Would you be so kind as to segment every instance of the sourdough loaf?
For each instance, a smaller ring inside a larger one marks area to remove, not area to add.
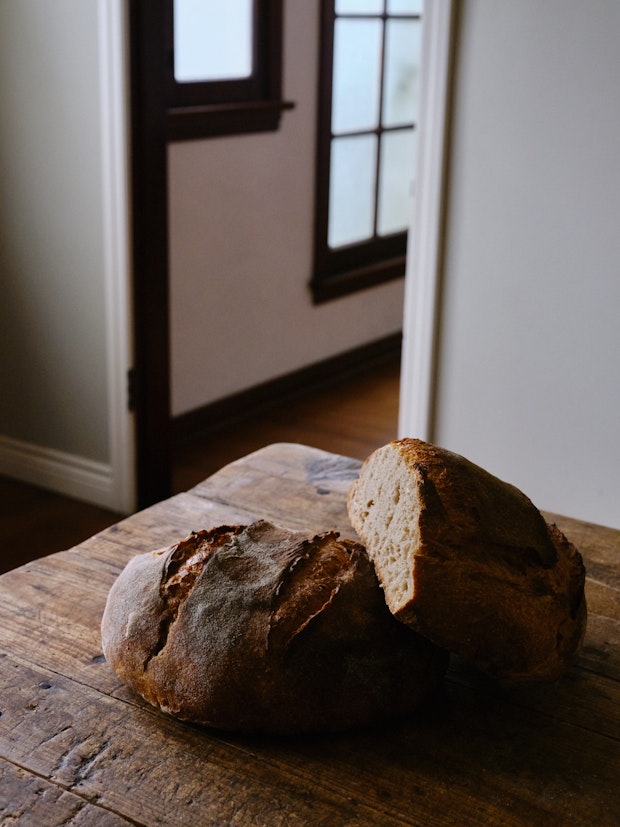
[[[405,439],[386,444],[367,458],[348,495],[348,514],[371,558],[393,614],[416,631],[495,677],[516,681],[556,679],[573,662],[586,626],[585,571],[580,554],[555,525],[548,525],[534,504],[519,490],[458,455],[419,440]]]
[[[342,540],[333,531],[314,536],[260,521],[247,526],[224,527],[195,533],[166,549],[133,557],[112,586],[102,621],[102,639],[105,656],[120,678],[154,706],[179,718],[227,730],[278,733],[342,730],[410,714],[443,677],[448,654],[394,619],[389,611],[364,548],[352,540]]]

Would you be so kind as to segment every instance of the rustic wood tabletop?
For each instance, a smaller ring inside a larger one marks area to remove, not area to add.
[[[72,549],[33,562],[0,577],[0,825],[66,825],[90,827],[127,825],[322,825],[326,827],[484,825],[618,827],[620,820],[620,531],[547,514],[581,550],[587,567],[588,629],[578,662],[562,681],[527,687],[500,686],[453,659],[442,689],[411,718],[397,725],[336,735],[293,738],[234,736],[179,722],[146,705],[121,684],[102,656],[99,628],[108,590],[127,561],[135,554],[169,545],[196,529],[266,518],[295,528],[338,529],[344,536],[355,537],[346,516],[345,495],[360,466],[358,461],[295,444],[274,444],[231,464],[195,488],[134,515]]]

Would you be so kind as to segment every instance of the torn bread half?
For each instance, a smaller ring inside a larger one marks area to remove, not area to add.
[[[413,629],[495,677],[513,681],[552,680],[563,674],[573,661],[586,627],[585,571],[581,555],[555,525],[548,525],[538,509],[521,491],[459,455],[420,440],[402,439],[384,445],[367,458],[348,495],[348,516],[370,555],[392,614]]]
[[[341,538],[334,532],[314,533],[291,530],[260,520],[248,526],[224,526],[194,533],[166,549],[133,557],[111,588],[102,621],[102,640],[105,657],[121,679],[152,705],[175,717],[221,729],[245,732],[292,733],[343,730],[408,716],[440,682],[447,668],[448,654],[397,621],[389,612],[367,553],[359,543]]]

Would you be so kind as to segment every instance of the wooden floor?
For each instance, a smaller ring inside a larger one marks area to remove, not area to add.
[[[399,364],[393,363],[375,367],[367,373],[305,398],[298,399],[277,410],[268,411],[250,421],[223,427],[205,439],[186,444],[175,449],[173,464],[173,488],[176,493],[191,487],[229,462],[273,442],[297,442],[362,459],[377,447],[395,438],[397,429],[399,386]],[[41,556],[69,548],[117,521],[120,515],[21,483],[0,477],[0,573]]]

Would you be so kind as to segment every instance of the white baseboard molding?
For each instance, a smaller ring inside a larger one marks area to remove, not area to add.
[[[0,435],[0,474],[27,483],[88,503],[112,510],[117,510],[117,498],[114,490],[112,469],[110,465],[53,449],[25,442]]]

